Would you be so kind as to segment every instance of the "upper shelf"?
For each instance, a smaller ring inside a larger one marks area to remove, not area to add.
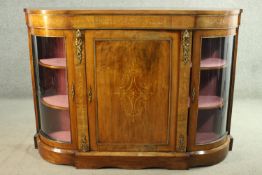
[[[67,110],[69,108],[68,101],[68,95],[55,95],[51,96],[47,96],[42,98],[41,100],[42,104],[43,104],[48,107],[56,109]]]
[[[226,61],[224,59],[220,58],[208,58],[201,60],[200,66],[201,70],[208,70],[217,69],[221,69],[225,67],[226,65]]]
[[[44,58],[46,59],[40,59],[39,64],[44,67],[56,69],[65,69],[66,67],[66,58],[46,58],[48,59]]]

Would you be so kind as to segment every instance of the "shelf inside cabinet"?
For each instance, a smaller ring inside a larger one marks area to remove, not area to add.
[[[70,142],[71,140],[71,136],[70,131],[56,131],[58,132],[53,132],[48,134],[49,136],[50,137],[55,140],[66,142]]]
[[[201,70],[205,70],[220,69],[224,68],[226,65],[226,61],[224,59],[220,58],[205,58],[207,59],[202,59],[200,65]]]
[[[199,96],[199,100],[198,105],[199,109],[209,109],[218,108],[223,106],[223,99],[217,96]]]
[[[218,139],[219,137],[220,136],[213,132],[199,132],[196,134],[196,138],[197,144],[205,144],[209,142],[211,142]]]
[[[223,99],[217,96],[199,96],[198,107],[200,109],[211,109],[218,108],[223,106]],[[188,98],[188,107],[190,107],[190,98]]]
[[[201,109],[209,109],[218,108],[223,106],[223,99],[221,97],[215,96],[199,96],[198,104],[198,108]]]
[[[54,95],[52,96],[47,96],[42,98],[41,101],[45,106],[52,108],[64,110],[67,110],[69,106],[68,103],[68,95]]]
[[[66,67],[66,58],[43,58],[45,59],[40,59],[39,64],[44,67],[56,69],[65,69]]]

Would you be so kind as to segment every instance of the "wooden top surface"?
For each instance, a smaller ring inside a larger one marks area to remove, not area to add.
[[[187,9],[180,10],[178,9],[165,9],[167,8],[159,9],[34,9],[26,8],[25,7],[24,12],[28,14],[54,14],[71,15],[75,15],[96,14],[104,14],[123,15],[127,14],[138,15],[144,14],[145,15],[232,15],[236,15],[242,12],[242,9],[191,9],[193,10]]]

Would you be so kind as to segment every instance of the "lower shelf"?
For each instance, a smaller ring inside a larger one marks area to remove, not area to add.
[[[55,140],[65,142],[70,142],[71,140],[71,135],[70,131],[58,131],[56,132],[51,133],[47,134],[50,135],[48,136]]]
[[[201,60],[201,62],[200,66],[202,70],[208,70],[217,69],[224,68],[226,65],[226,61],[224,59],[218,58],[209,58]]]
[[[63,149],[55,148],[46,144],[37,136],[37,144],[40,155],[46,160],[52,163],[59,164],[63,164],[76,166],[78,168],[95,168],[112,167],[133,169],[150,168],[182,169],[187,169],[192,167],[213,165],[223,160],[226,156],[229,150],[230,140],[230,136],[227,136],[225,143],[219,146],[212,149],[181,153],[173,152],[97,152],[93,151],[87,152],[82,152],[78,150]]]
[[[223,106],[223,99],[221,97],[215,96],[199,96],[198,107],[200,109],[211,109],[218,108]],[[190,106],[190,98],[188,98],[188,109]]]
[[[41,101],[45,106],[52,108],[58,109],[62,109],[67,110],[69,106],[68,103],[68,95],[55,95],[51,96],[47,96],[42,98]]]
[[[197,132],[196,139],[197,144],[205,144],[216,140],[219,139],[219,135],[215,134],[217,133],[211,132],[199,132],[198,134]]]

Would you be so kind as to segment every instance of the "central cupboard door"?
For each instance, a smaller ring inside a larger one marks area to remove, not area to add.
[[[179,66],[180,32],[141,31],[129,30],[89,30],[85,32],[85,40],[86,62],[88,114],[90,147],[91,150],[108,151],[175,151],[176,118],[176,114],[178,99],[178,80]]]

